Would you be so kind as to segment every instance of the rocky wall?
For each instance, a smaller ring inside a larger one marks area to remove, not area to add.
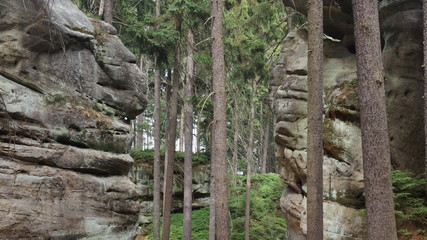
[[[324,188],[324,239],[365,239],[364,220],[360,210],[364,208],[362,154],[357,91],[358,83],[356,71],[356,60],[354,52],[354,41],[351,35],[353,28],[351,7],[347,1],[332,1],[325,4],[325,33],[335,39],[324,39],[324,128],[323,132],[324,148],[323,182]],[[424,157],[423,108],[422,36],[422,21],[421,2],[409,0],[383,0],[379,2],[383,45],[383,57],[386,79],[387,110],[392,164],[395,169],[409,169],[422,174]],[[288,228],[288,239],[296,240],[305,239],[306,229],[306,185],[307,173],[306,169],[307,149],[307,32],[303,30],[296,30],[289,33],[284,42],[280,59],[277,65],[272,71],[273,76],[270,82],[270,95],[273,109],[277,118],[275,126],[276,158],[280,166],[280,173],[288,185],[281,199],[281,205],[287,216]],[[287,1],[283,3],[305,14],[307,1],[303,0]]]
[[[133,161],[127,153],[131,139],[129,121],[145,109],[145,76],[138,69],[135,57],[121,42],[114,27],[104,22],[88,18],[68,0],[26,0],[20,1],[0,0],[0,220],[0,239],[132,239],[136,234],[141,192],[127,175]]]

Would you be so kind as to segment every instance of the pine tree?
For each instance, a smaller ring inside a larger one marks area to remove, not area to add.
[[[215,218],[216,240],[229,240],[229,219],[228,196],[227,152],[227,143],[226,106],[225,83],[224,41],[223,22],[223,0],[212,0],[211,4],[212,24],[212,67],[213,97],[214,112],[213,112],[212,141],[212,151],[211,160],[215,173],[214,178]]]
[[[193,51],[195,43],[194,42],[194,35],[191,29],[188,30],[187,39],[188,44],[187,49],[187,73],[185,87],[185,95],[186,97],[184,105],[185,115],[185,122],[184,126],[185,130],[185,148],[184,171],[184,215],[183,232],[185,240],[191,240],[191,228],[192,222],[191,218],[192,204],[192,166],[193,124],[193,106],[192,102],[193,92],[193,82],[194,68]]]
[[[161,79],[160,74],[159,65],[156,60],[155,68],[154,81],[155,84],[154,89],[154,128],[154,150],[153,183],[153,236],[154,240],[160,240],[160,228],[161,206],[160,197],[161,187],[161,160],[160,151],[161,141],[160,132],[161,124],[160,120],[161,104]],[[156,16],[159,17],[161,13],[161,9],[160,0],[156,0]]]
[[[379,20],[377,1],[367,0],[353,0],[353,6],[355,26],[355,34],[357,65],[357,73],[359,81],[359,94],[361,122],[363,161],[366,206],[367,214],[367,232],[369,240],[393,240],[397,239],[393,197],[391,181],[391,169],[389,145],[385,98],[383,64],[382,66]]]
[[[309,2],[308,19],[308,86],[308,123],[307,146],[307,240],[323,240],[323,173],[323,111],[323,4],[322,0],[314,0]]]
[[[252,170],[254,162],[254,132],[255,110],[256,87],[256,81],[254,78],[252,81],[252,90],[250,102],[250,106],[249,127],[249,140],[247,156],[247,163],[246,186],[246,195],[245,218],[245,240],[250,240],[250,210],[251,182],[251,178]]]
[[[176,135],[177,123],[178,101],[178,95],[180,76],[180,61],[181,55],[180,42],[177,38],[175,47],[174,66],[172,83],[171,96],[169,111],[169,121],[167,138],[167,142],[165,172],[164,182],[163,213],[163,219],[162,240],[169,240],[171,223],[172,198],[173,184],[173,171],[175,155],[175,147]],[[181,31],[181,17],[178,13],[176,16],[176,30],[179,34]]]

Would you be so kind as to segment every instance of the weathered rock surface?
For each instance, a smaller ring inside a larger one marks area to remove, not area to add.
[[[88,18],[68,0],[49,0],[18,1],[0,0],[0,193],[0,239],[20,238],[27,239],[70,239],[83,238],[106,239],[130,239],[136,234],[141,192],[127,175],[134,161],[126,154],[130,141],[130,127],[126,121],[144,110],[145,102],[145,77],[138,69],[135,58],[121,43],[114,28],[109,24]]]
[[[342,42],[324,41],[325,64],[324,69],[324,98],[325,102],[324,125],[324,164],[323,168],[324,198],[324,239],[365,239],[364,220],[358,210],[364,207],[362,157],[357,88],[356,62],[352,47],[348,40],[352,30],[351,8],[348,1],[333,1],[332,4],[325,2],[325,8],[331,6],[324,12],[331,15],[325,16],[325,32]],[[392,164],[397,169],[410,169],[418,173],[422,173],[424,157],[423,107],[422,42],[422,23],[421,2],[409,0],[389,1],[384,0],[379,2],[380,10],[382,37],[384,41],[383,56],[386,75],[386,95]],[[273,69],[270,84],[270,94],[274,111],[277,117],[275,131],[276,157],[281,167],[281,174],[288,186],[281,200],[282,209],[287,213],[288,229],[288,239],[305,239],[306,229],[306,163],[307,155],[306,151],[307,117],[307,34],[303,29],[289,33],[285,40],[278,65]],[[307,0],[284,1],[284,4],[295,8],[305,14]],[[330,23],[328,18],[337,18],[345,16],[351,17],[349,21]],[[349,24],[344,28],[336,24]]]
[[[130,179],[138,185],[138,189],[142,189],[143,194],[142,201],[141,216],[140,223],[142,224],[151,222],[151,217],[153,210],[153,194],[152,190],[153,182],[153,165],[150,163],[140,163],[134,165],[129,173]],[[192,186],[193,198],[192,207],[197,208],[209,206],[210,200],[210,165],[200,164],[193,166],[193,175]],[[181,211],[183,208],[184,184],[184,175],[183,170],[184,168],[183,163],[175,162],[173,186],[173,206],[172,204],[173,211]],[[161,184],[163,184],[163,178]],[[163,165],[162,170],[163,172]]]

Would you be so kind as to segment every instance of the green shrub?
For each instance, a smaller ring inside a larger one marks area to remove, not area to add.
[[[427,201],[425,197],[425,192],[427,181],[420,176],[415,176],[414,172],[408,171],[402,171],[396,170],[392,173],[394,198],[396,215],[397,221],[401,223],[407,221],[417,222],[420,224],[427,225]]]

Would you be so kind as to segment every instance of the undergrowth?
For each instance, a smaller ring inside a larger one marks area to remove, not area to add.
[[[425,196],[425,193],[427,181],[421,176],[416,176],[413,172],[409,171],[403,171],[395,170],[392,174],[395,209],[396,217],[398,225],[403,224],[408,221],[417,223],[427,227],[427,200]]]
[[[284,218],[279,206],[280,197],[285,185],[278,174],[259,174],[252,177],[251,204],[251,212],[250,233],[251,239],[264,240],[278,240],[284,239],[286,231],[286,226]],[[245,205],[245,187],[246,177],[242,176],[238,176],[231,181],[229,190],[230,194],[229,203],[231,220],[230,218],[231,240],[240,240],[244,239]],[[197,240],[205,240],[209,239],[209,207],[205,207],[197,210],[193,210],[192,215],[192,239]],[[171,229],[170,240],[182,240],[183,217],[182,213],[172,214],[171,221]],[[152,233],[149,234],[148,240],[152,240]],[[150,224],[147,228],[152,229]]]

